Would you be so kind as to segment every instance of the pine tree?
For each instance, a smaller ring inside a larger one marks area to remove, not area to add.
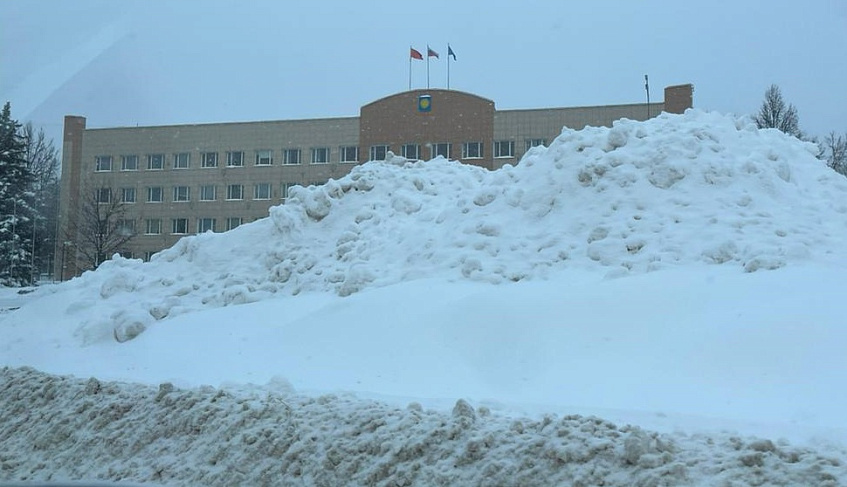
[[[0,115],[0,284],[14,286],[31,284],[33,276],[32,261],[32,236],[34,211],[33,210],[33,195],[30,191],[33,177],[27,166],[25,154],[25,143],[19,132],[20,124],[11,118],[10,104],[6,102]]]

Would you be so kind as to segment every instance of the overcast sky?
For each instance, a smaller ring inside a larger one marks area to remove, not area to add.
[[[596,105],[645,101],[644,74],[650,75],[651,100],[662,100],[664,86],[693,82],[695,107],[739,114],[755,113],[769,84],[779,84],[787,101],[798,106],[801,128],[814,135],[847,131],[847,0],[713,0],[709,1],[603,0],[576,2],[552,0],[461,2],[457,0],[299,1],[214,1],[30,0],[4,2],[0,25],[0,101],[11,101],[13,117],[45,128],[60,143],[62,118],[67,114],[86,116],[90,127],[358,116],[360,105],[409,88],[409,45],[425,53],[427,43],[442,56],[429,62],[431,87],[445,88],[448,41],[458,57],[450,66],[451,87],[492,99],[498,109]],[[413,88],[426,87],[426,62],[412,63]]]

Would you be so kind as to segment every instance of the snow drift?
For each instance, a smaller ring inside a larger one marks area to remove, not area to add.
[[[429,276],[501,283],[543,278],[562,269],[595,269],[612,278],[695,263],[738,267],[739,272],[757,272],[839,252],[838,238],[847,226],[847,182],[814,157],[815,147],[774,130],[759,130],[747,119],[689,110],[685,115],[664,114],[647,122],[619,121],[610,128],[565,129],[549,148],[535,148],[516,166],[490,171],[441,159],[413,163],[397,157],[356,167],[345,177],[317,187],[294,187],[286,204],[271,208],[270,217],[223,234],[210,233],[184,238],[146,263],[117,258],[59,288],[61,293],[75,293],[79,304],[56,312],[73,316],[82,343],[132,339],[157,321],[199,309],[253,302],[282,294],[328,291],[344,296],[366,289]]]

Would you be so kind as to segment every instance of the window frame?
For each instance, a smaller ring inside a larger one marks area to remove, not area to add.
[[[494,142],[494,158],[500,159],[505,158],[515,158],[515,144],[513,140],[500,140]],[[507,155],[502,153],[503,145],[505,144],[508,151]]]
[[[256,151],[255,166],[273,166],[273,149],[260,149]],[[266,153],[268,157],[262,157]],[[267,162],[263,163],[262,161],[267,159]]]
[[[173,186],[173,202],[190,202],[190,186],[184,185]],[[181,194],[183,189],[185,195]]]
[[[311,164],[327,164],[330,162],[331,152],[330,147],[315,147],[311,149]],[[323,158],[317,156],[323,152],[324,156]],[[324,160],[318,160],[322,158]]]
[[[137,200],[137,192],[135,187],[121,187],[121,202],[125,204],[135,204]],[[131,200],[126,199],[127,194],[133,195]]]
[[[138,155],[121,155],[121,171],[138,171]],[[127,163],[131,160],[134,161],[134,167],[127,167],[130,165]]]
[[[181,217],[179,218],[172,218],[172,230],[171,235],[189,235],[189,218]],[[178,231],[178,226],[181,226],[183,231]],[[177,225],[182,222],[185,225]]]
[[[212,184],[207,185],[200,185],[199,201],[217,201],[217,194],[216,190],[218,185]],[[207,199],[206,191],[211,187],[212,197]]]
[[[216,218],[212,217],[201,217],[197,219],[197,234],[205,233],[208,231],[216,232]],[[209,223],[207,222],[211,222],[211,226],[207,228],[201,229],[205,227],[204,223]]]
[[[229,184],[227,186],[226,201],[240,201],[244,199],[244,184]],[[238,192],[239,196],[233,198],[234,188],[238,188]]]
[[[234,229],[244,224],[243,219],[242,217],[227,217],[226,220],[226,231],[229,231]],[[233,226],[232,223],[236,220],[237,220],[237,224]]]
[[[420,144],[408,143],[410,144],[405,144],[401,146],[401,155],[405,158],[411,160],[421,160],[421,148]],[[415,157],[409,157],[408,155],[411,149],[413,149],[415,153]]]
[[[483,142],[476,141],[472,141],[463,143],[462,150],[462,159],[484,159],[484,146]],[[471,147],[475,147],[477,155],[471,155]]]
[[[147,186],[147,198],[146,203],[163,203],[163,196],[164,192],[162,186]],[[154,190],[158,190],[158,199],[152,199],[153,193]]]
[[[100,156],[95,156],[95,172],[111,172],[112,170],[113,159],[111,155],[102,155]]]
[[[526,138],[525,141],[525,152],[528,151],[533,147],[540,146],[547,146],[547,141],[543,138]]]
[[[96,189],[96,198],[97,204],[112,204],[112,197],[113,197],[111,188],[107,187],[101,187]],[[106,195],[106,198],[103,196]]]
[[[254,183],[254,193],[253,200],[268,200],[272,199],[272,187],[271,183],[267,182],[263,182],[259,183]],[[260,188],[263,188],[267,190],[267,196],[264,197],[260,196]]]
[[[452,156],[452,143],[446,142],[439,143],[433,143],[431,146],[431,159],[435,159],[436,157],[441,156],[448,160],[450,160]],[[441,148],[446,148],[446,155],[441,153]]]
[[[218,152],[208,151],[210,152],[201,152],[201,168],[207,169],[210,168],[218,168]]]
[[[152,154],[147,154],[147,170],[155,171],[159,171],[164,170],[165,162],[165,155],[161,153],[154,153]],[[155,161],[159,160],[158,161],[158,167],[156,167]]]
[[[172,165],[174,170],[182,170],[190,168],[190,160],[191,152],[182,152],[180,153],[173,153],[173,163]],[[182,161],[183,155],[185,159],[183,166]]]
[[[283,150],[283,165],[297,165],[301,164],[301,149],[297,148],[288,148]]]
[[[359,146],[339,146],[339,159],[340,163],[359,163]],[[347,159],[349,149],[354,152],[354,159]]]
[[[391,150],[389,145],[381,144],[372,145],[369,149],[369,160],[374,161],[385,161],[387,157],[387,153]],[[383,152],[381,160],[376,157],[379,151]]]
[[[149,218],[145,220],[145,235],[161,235],[162,231],[162,218]]]
[[[233,167],[244,167],[244,151],[226,151],[227,157],[226,167],[230,168]]]

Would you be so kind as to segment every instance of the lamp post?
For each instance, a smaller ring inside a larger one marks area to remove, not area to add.
[[[62,244],[62,256],[61,269],[60,282],[65,280],[66,268],[66,255],[68,248],[72,246],[73,242],[65,240]]]

